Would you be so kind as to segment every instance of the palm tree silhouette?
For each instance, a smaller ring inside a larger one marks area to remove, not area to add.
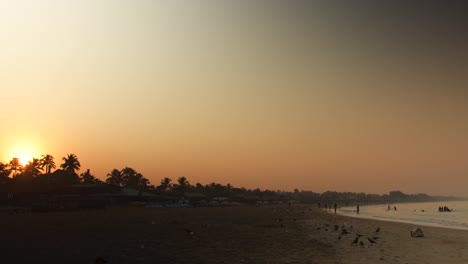
[[[187,190],[187,189],[190,185],[190,184],[187,179],[188,178],[181,176],[183,177],[179,177],[177,181],[179,186],[178,187],[179,191],[183,192]]]
[[[106,183],[117,186],[122,186],[123,184],[122,173],[118,169],[114,169],[109,173],[107,175]]]
[[[19,158],[15,157],[9,162],[10,171],[13,172],[13,178],[15,178],[17,176],[18,172],[21,172],[23,167],[20,162]]]
[[[162,179],[160,184],[157,188],[161,191],[164,192],[168,191],[171,187],[171,182],[172,180],[170,178],[166,177]]]
[[[67,157],[64,157],[62,158],[63,162],[60,167],[67,173],[70,174],[75,174],[76,176],[76,171],[78,171],[80,169],[81,165],[76,155],[74,154],[68,154]]]
[[[10,171],[8,169],[8,165],[0,162],[0,184],[3,183],[3,184],[7,182],[8,182],[9,178]]]
[[[22,174],[28,178],[34,178],[40,175],[41,174],[40,169],[41,165],[40,164],[40,160],[35,158],[31,161],[25,166],[24,167]]]
[[[121,172],[124,186],[136,188],[138,185],[138,173],[133,169],[129,167],[125,167]]]
[[[89,168],[86,172],[82,173],[81,172],[80,179],[81,177],[81,182],[85,184],[92,184],[97,182],[97,179],[91,174]]]
[[[51,169],[55,169],[56,167],[55,160],[54,162],[54,158],[52,155],[46,154],[48,155],[42,155],[41,159],[40,160],[41,169],[44,169],[45,167],[45,172],[46,174],[50,174],[51,173]]]

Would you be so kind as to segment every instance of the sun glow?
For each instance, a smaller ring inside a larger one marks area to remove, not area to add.
[[[20,144],[15,145],[17,146],[12,146],[10,151],[9,152],[8,156],[9,156],[7,161],[5,162],[9,162],[14,158],[18,158],[20,164],[23,166],[27,165],[29,162],[33,160],[33,158],[39,158],[40,154],[36,151],[35,152],[35,147],[32,145]]]
[[[23,166],[27,164],[32,160],[34,156],[32,151],[28,150],[21,150],[14,153],[13,152],[12,158],[18,158],[21,165],[23,165]]]

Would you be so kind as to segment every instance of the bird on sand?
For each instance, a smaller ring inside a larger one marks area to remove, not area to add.
[[[186,233],[190,235],[194,235],[194,232],[192,230],[188,229],[184,229]]]
[[[376,227],[378,228],[374,231],[377,233],[381,232],[380,231],[380,227]]]
[[[357,244],[359,241],[360,236],[356,236],[356,237],[351,244],[352,245],[353,244]]]
[[[344,235],[351,234],[346,228],[342,228],[341,230],[341,234]]]
[[[107,262],[104,258],[100,257],[98,257],[95,259],[95,263],[98,264],[107,263]]]

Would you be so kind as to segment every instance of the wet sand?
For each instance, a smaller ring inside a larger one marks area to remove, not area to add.
[[[2,263],[93,263],[97,257],[101,257],[109,263],[363,263],[468,263],[468,231],[423,227],[425,238],[412,238],[408,232],[416,226],[407,224],[377,221],[339,216],[321,211],[314,206],[301,205],[260,207],[180,208],[147,208],[115,207],[102,211],[51,213],[30,213],[14,215],[0,214],[1,239],[0,248]],[[343,224],[350,233],[339,238]],[[363,235],[357,244],[351,244],[357,233]],[[368,242],[367,237],[379,237],[374,245]],[[380,227],[380,233],[375,233],[376,227]],[[339,227],[335,231],[335,223]]]

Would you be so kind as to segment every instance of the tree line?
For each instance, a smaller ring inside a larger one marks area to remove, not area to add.
[[[236,188],[229,184],[223,185],[218,183],[202,184],[201,183],[191,184],[186,177],[179,177],[174,181],[167,177],[162,178],[159,185],[154,185],[139,172],[129,167],[125,167],[121,170],[117,169],[113,169],[106,175],[106,179],[103,181],[91,174],[89,169],[79,174],[81,168],[81,164],[78,158],[75,154],[68,154],[61,159],[61,163],[58,168],[53,155],[41,155],[41,158],[33,158],[27,165],[22,165],[18,158],[13,158],[10,162],[6,163],[0,162],[0,185],[25,187],[29,187],[37,189],[42,188],[56,188],[73,185],[83,184],[95,184],[110,185],[122,188],[131,188],[156,194],[175,195],[183,194],[188,192],[199,193],[206,195],[210,197],[228,196],[228,197],[240,194],[275,198],[283,197],[286,192],[265,190],[256,189]]]
[[[152,185],[150,181],[141,174],[132,168],[126,167],[120,170],[116,169],[111,170],[103,181],[91,174],[89,169],[79,174],[81,164],[76,154],[68,154],[61,159],[61,163],[58,168],[52,155],[47,154],[38,158],[34,158],[23,166],[18,158],[14,158],[8,163],[0,163],[0,186],[15,187],[34,189],[58,188],[73,185],[97,184],[113,186],[121,188],[130,188],[161,195],[178,195],[190,192],[202,194],[208,197],[230,197],[241,195],[270,200],[294,200],[307,203],[323,202],[356,203],[366,204],[377,203],[413,202],[453,200],[457,197],[431,196],[424,194],[405,194],[399,191],[394,191],[384,195],[360,193],[327,191],[323,193],[318,193],[310,191],[300,191],[296,189],[292,192],[254,189],[238,188],[229,184],[223,185],[218,183],[200,184],[202,183],[191,184],[186,177],[178,177],[176,181],[164,176],[158,185]]]
[[[0,184],[9,185],[29,185],[36,184],[36,186],[48,185],[49,186],[57,186],[81,184],[102,184],[106,183],[123,187],[143,188],[146,189],[150,187],[150,182],[142,174],[137,172],[133,168],[126,167],[120,171],[116,169],[112,170],[107,176],[105,182],[91,174],[89,169],[79,174],[81,168],[81,164],[78,158],[75,154],[68,154],[62,158],[62,162],[58,169],[54,157],[48,154],[40,156],[42,158],[34,158],[26,164],[22,165],[19,159],[15,157],[10,162],[6,163],[0,162]]]

